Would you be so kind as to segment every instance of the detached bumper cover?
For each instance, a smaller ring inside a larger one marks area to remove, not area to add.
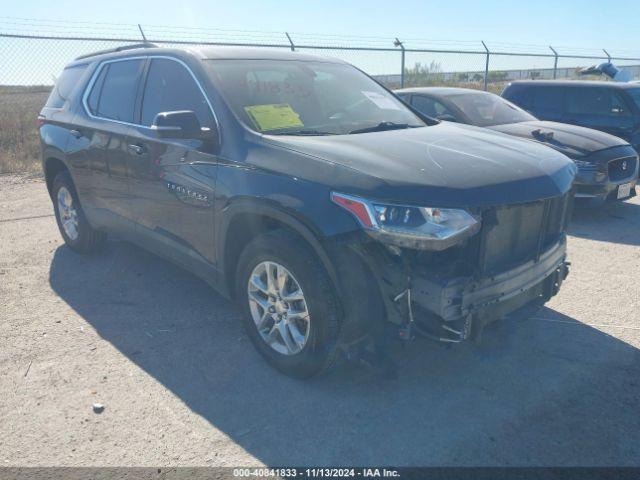
[[[524,304],[541,297],[547,299],[556,294],[562,282],[568,274],[568,265],[566,261],[566,241],[564,237],[560,242],[542,254],[537,261],[533,260],[507,271],[476,281],[469,277],[445,279],[414,277],[412,293],[413,301],[423,308],[436,315],[446,322],[461,320],[471,315],[491,309],[521,296]],[[511,301],[512,306],[520,303]]]

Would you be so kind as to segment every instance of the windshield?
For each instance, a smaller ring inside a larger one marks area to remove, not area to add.
[[[258,60],[210,60],[205,62],[215,82],[231,109],[249,128],[262,133],[312,135],[363,133],[359,130],[369,131],[426,126],[423,122],[399,100],[357,69],[345,64],[301,61]]]
[[[537,119],[515,105],[496,95],[488,93],[471,93],[467,94],[452,95],[447,98],[452,103],[465,114],[473,125],[485,127],[489,126],[505,124],[536,120]]]
[[[638,108],[640,109],[640,88],[634,89],[636,88],[627,90],[628,93],[631,97]]]

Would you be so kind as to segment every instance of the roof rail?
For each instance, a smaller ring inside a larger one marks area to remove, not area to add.
[[[144,42],[142,43],[121,46],[111,49],[102,50],[87,54],[76,57],[75,61],[78,60],[100,55],[135,49],[146,48],[158,48],[158,45],[150,42]]]

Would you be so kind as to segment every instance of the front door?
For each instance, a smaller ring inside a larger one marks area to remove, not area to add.
[[[197,267],[199,263],[214,263],[214,212],[213,205],[215,180],[217,169],[217,158],[207,143],[200,140],[159,138],[150,127],[156,115],[162,112],[185,110],[194,111],[203,127],[215,128],[215,122],[212,110],[199,85],[187,67],[180,61],[166,57],[158,58],[151,57],[143,90],[139,124],[128,139],[132,203],[138,235],[152,243],[151,247],[181,262]]]

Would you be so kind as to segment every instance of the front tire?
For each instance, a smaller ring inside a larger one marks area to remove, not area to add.
[[[337,300],[332,283],[316,256],[304,241],[291,232],[284,230],[278,230],[261,235],[248,244],[240,256],[236,277],[236,295],[243,308],[243,320],[245,328],[255,347],[269,363],[284,374],[298,378],[306,378],[319,374],[332,366],[337,358],[339,325]]]
[[[97,250],[106,238],[105,233],[93,229],[88,222],[81,207],[74,184],[68,171],[62,171],[54,179],[52,186],[52,197],[57,224],[64,241],[73,250],[79,253],[89,253]]]

